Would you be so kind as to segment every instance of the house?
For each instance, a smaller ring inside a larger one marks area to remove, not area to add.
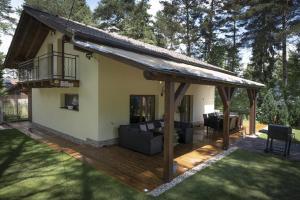
[[[25,5],[3,66],[19,70],[19,87],[29,91],[30,113],[32,122],[35,126],[61,135],[75,142],[82,143],[87,143],[98,147],[117,143],[118,135],[118,127],[123,124],[135,123],[144,120],[165,119],[164,137],[165,175],[166,181],[172,177],[172,144],[171,135],[174,119],[190,121],[195,124],[203,123],[202,113],[214,112],[214,103],[215,87],[219,91],[224,104],[224,148],[228,147],[230,99],[235,88],[242,87],[247,89],[250,100],[250,111],[251,115],[250,126],[251,132],[255,131],[255,115],[256,91],[265,85],[238,77],[233,73],[190,57],[112,33],[108,32],[41,11]],[[189,108],[182,113],[178,113],[177,108],[182,103]]]

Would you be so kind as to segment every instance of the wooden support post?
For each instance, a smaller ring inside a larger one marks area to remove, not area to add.
[[[175,93],[175,107],[176,109],[179,105],[184,96],[190,85],[191,84],[185,83],[181,83],[177,89]]]
[[[257,91],[254,89],[247,89],[247,91],[249,99],[250,106],[249,111],[249,134],[255,134],[256,130],[256,107]]]
[[[28,95],[27,93],[28,97],[28,119],[31,123],[32,121],[32,88],[29,88]]]
[[[222,86],[219,86],[218,89],[223,105],[223,149],[228,149],[229,145],[229,128],[230,118],[229,119],[230,112],[230,108],[231,100],[235,88]]]
[[[174,102],[175,101],[174,82],[170,81],[165,81],[165,111],[164,120],[165,124],[164,131],[164,164],[163,177],[166,182],[168,182],[172,180],[173,174],[173,139],[174,119],[174,111],[175,107]]]

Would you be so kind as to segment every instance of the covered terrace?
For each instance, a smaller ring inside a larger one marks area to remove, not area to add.
[[[164,119],[165,123],[164,134],[164,150],[163,155],[164,159],[163,174],[163,179],[167,182],[171,180],[174,176],[173,168],[174,160],[173,132],[174,126],[174,116],[175,108],[178,106],[191,84],[211,85],[216,87],[222,100],[223,106],[223,149],[228,150],[230,134],[229,136],[230,111],[231,99],[236,88],[246,88],[248,95],[250,104],[249,105],[249,133],[251,134],[255,133],[256,117],[256,105],[257,93],[260,88],[264,87],[264,85],[256,82],[238,77],[227,71],[205,63],[201,65],[193,63],[184,63],[169,59],[146,54],[108,46],[93,42],[87,40],[85,35],[77,34],[75,33],[72,39],[72,43],[79,49],[104,55],[138,68],[144,71],[144,79],[151,80],[162,81],[165,85],[165,112]],[[179,87],[175,88],[175,83],[179,83]]]

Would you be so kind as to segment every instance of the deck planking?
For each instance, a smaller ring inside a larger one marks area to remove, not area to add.
[[[45,134],[35,129],[32,134],[28,132],[28,128],[32,125],[26,121],[21,123],[14,123],[12,126],[28,134],[35,139],[37,139],[46,144],[50,147],[58,151],[63,151],[71,156],[84,162],[92,166],[100,171],[117,179],[123,183],[140,191],[151,190],[164,183],[163,178],[163,153],[151,156],[146,155],[127,149],[121,147],[117,145],[99,148],[92,147],[88,145],[81,145],[73,143],[65,139],[52,134]],[[194,144],[179,144],[174,147],[174,160],[177,164],[177,170],[175,176],[177,176],[209,159],[221,152],[222,152],[222,142],[221,135],[206,134],[200,127],[194,130]],[[241,133],[237,133],[230,135],[230,144],[240,138]]]

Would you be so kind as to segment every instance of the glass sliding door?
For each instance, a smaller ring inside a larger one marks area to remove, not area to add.
[[[185,95],[182,100],[180,105],[178,109],[179,109],[180,115],[180,121],[183,122],[191,122],[192,120],[192,96],[190,95]]]
[[[151,121],[155,119],[155,96],[153,95],[130,95],[130,123],[137,123],[142,122]]]

